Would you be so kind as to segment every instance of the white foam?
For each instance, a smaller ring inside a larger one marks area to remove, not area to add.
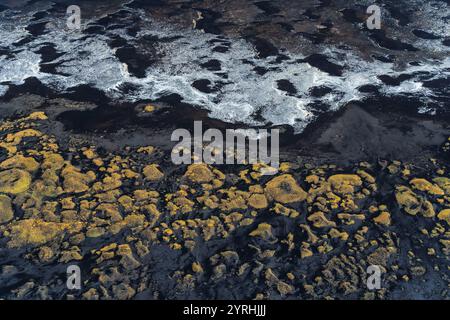
[[[0,96],[2,96],[6,94],[9,88],[8,86],[0,85]]]
[[[333,62],[346,64],[342,77],[332,76],[306,63],[292,63],[298,59],[304,59],[302,55],[285,52],[292,59],[274,64],[274,57],[259,59],[253,47],[246,40],[228,39],[231,44],[227,53],[214,52],[211,42],[216,36],[195,30],[181,30],[156,22],[143,10],[134,10],[134,14],[140,15],[144,28],[133,38],[123,30],[117,29],[109,31],[106,35],[97,35],[89,37],[77,32],[69,32],[60,28],[50,28],[38,38],[21,46],[13,59],[0,58],[0,82],[22,83],[27,77],[35,76],[45,84],[57,90],[63,91],[81,84],[88,84],[103,91],[112,98],[126,101],[153,100],[170,93],[179,94],[185,102],[209,110],[212,117],[231,122],[241,122],[251,125],[263,125],[269,123],[276,125],[289,124],[298,132],[315,118],[311,104],[317,100],[330,104],[330,110],[336,110],[351,101],[363,99],[366,95],[358,90],[361,85],[380,85],[384,94],[406,94],[432,98],[434,92],[422,86],[422,79],[418,76],[403,82],[398,86],[385,86],[378,78],[379,74],[395,77],[402,73],[429,72],[436,78],[450,75],[450,59],[424,61],[418,66],[410,66],[405,70],[395,70],[392,64],[363,60],[351,52],[329,47],[323,49],[323,53]],[[163,37],[181,37],[176,40],[159,44],[158,51],[164,58],[147,69],[144,78],[137,78],[129,74],[128,66],[119,60],[107,43],[112,34],[127,39],[129,44],[139,47],[141,37],[148,35]],[[56,69],[60,75],[42,73],[39,69],[40,56],[34,52],[45,43],[53,43],[57,50],[66,53],[51,63],[61,63]],[[1,45],[8,47],[25,36],[24,28],[33,12],[28,12],[23,20],[23,24],[8,34],[0,36]],[[199,79],[208,79],[213,85],[222,82],[221,90],[211,93],[205,93],[193,88],[192,83]],[[228,78],[223,78],[220,73],[204,69],[200,65],[212,59],[220,61],[222,71]],[[277,88],[277,80],[288,79],[298,92],[293,96]],[[317,86],[327,86],[333,90],[319,100],[309,94],[310,89]],[[122,89],[124,83],[131,83],[139,89],[125,94]],[[261,76],[254,71],[255,66],[270,69],[267,73]],[[64,19],[55,20],[55,25],[64,25]],[[0,96],[6,92],[4,84],[0,89]],[[0,20],[0,29],[5,26]]]
[[[40,55],[32,52],[24,51],[17,53],[13,59],[8,59],[4,56],[0,56],[0,82],[7,82],[18,85],[23,84],[24,80],[30,77],[38,77],[40,74]]]

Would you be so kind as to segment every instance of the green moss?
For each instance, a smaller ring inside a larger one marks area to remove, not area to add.
[[[4,193],[13,194],[19,194],[24,192],[28,190],[30,186],[31,182],[31,175],[27,171],[16,169],[13,169],[0,172],[0,192]]]
[[[278,202],[283,203],[290,203],[303,201],[307,198],[307,193],[298,185],[296,181],[290,174],[285,174],[274,178],[266,184],[265,191],[269,198],[273,199]]]
[[[14,216],[14,212],[12,206],[11,200],[8,196],[0,194],[0,224],[8,222],[12,220]]]

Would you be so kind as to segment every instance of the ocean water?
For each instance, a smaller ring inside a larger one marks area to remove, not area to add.
[[[441,40],[449,37],[449,6],[443,2],[413,2],[418,7],[412,14],[408,31],[416,28],[437,35],[437,39],[416,38],[413,44],[418,51],[413,60],[400,64],[364,57],[359,52],[337,45],[323,44],[314,57],[283,49],[276,55],[262,56],[252,43],[244,39],[213,34],[168,23],[155,18],[150,10],[125,6],[110,15],[99,15],[83,20],[83,31],[70,31],[65,26],[66,18],[58,5],[48,1],[34,3],[23,8],[6,9],[0,12],[0,96],[6,95],[10,85],[22,85],[26,79],[34,77],[50,88],[62,93],[73,91],[77,86],[88,85],[100,90],[116,101],[136,102],[144,100],[155,100],[171,94],[179,95],[184,102],[208,110],[210,117],[233,123],[238,122],[256,126],[289,124],[299,133],[321,113],[338,110],[352,101],[361,101],[373,95],[414,97],[422,102],[419,112],[432,115],[449,108],[448,80],[450,76],[450,61],[449,48]],[[130,22],[139,26],[135,32],[121,26],[130,26]]]

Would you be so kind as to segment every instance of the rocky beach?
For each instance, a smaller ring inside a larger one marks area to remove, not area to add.
[[[188,0],[76,1],[81,10],[81,30],[68,30],[66,24],[68,1],[10,1],[0,4],[0,299],[207,299],[305,300],[316,299],[407,299],[448,300],[450,292],[450,112],[449,1],[382,1],[382,29],[369,31],[366,26],[368,1],[250,1]],[[280,133],[280,169],[276,175],[260,175],[264,164],[219,165],[206,163],[175,165],[171,160],[174,129],[193,130],[194,121],[202,121],[204,129],[278,129]],[[67,287],[67,266],[76,265],[81,269],[81,288],[73,291]],[[368,289],[368,267],[376,265],[381,269],[381,289]]]

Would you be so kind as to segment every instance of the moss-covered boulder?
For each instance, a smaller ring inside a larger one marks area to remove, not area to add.
[[[0,194],[0,224],[8,222],[12,220],[14,216],[14,212],[12,206],[11,200],[8,196]]]
[[[307,193],[298,185],[296,181],[290,174],[285,174],[274,178],[268,182],[265,188],[265,193],[269,198],[281,203],[290,203],[303,201],[307,198]]]
[[[28,190],[30,186],[31,182],[31,175],[26,171],[18,169],[13,169],[0,172],[0,193],[15,194],[19,194],[24,192]]]

